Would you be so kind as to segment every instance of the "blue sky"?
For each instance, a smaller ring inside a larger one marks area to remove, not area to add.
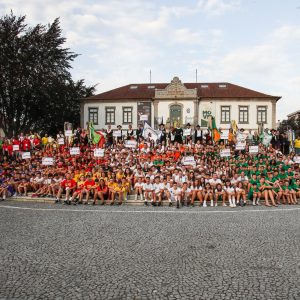
[[[198,82],[230,82],[269,94],[283,97],[278,103],[277,119],[283,119],[287,114],[300,109],[300,0],[188,0],[184,1],[100,0],[59,0],[0,0],[0,15],[7,13],[12,9],[16,14],[26,15],[28,24],[51,23],[56,17],[60,17],[63,33],[67,38],[67,45],[75,52],[81,54],[74,63],[72,73],[75,79],[84,78],[88,84],[98,84],[97,92],[105,91],[112,88],[131,83],[149,82],[149,70],[152,69],[152,82],[168,82],[176,75],[184,82],[195,82],[195,70],[198,69]]]

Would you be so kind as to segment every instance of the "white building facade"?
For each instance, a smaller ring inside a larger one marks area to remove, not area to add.
[[[276,128],[276,103],[282,97],[271,96],[229,83],[182,83],[177,76],[169,83],[147,84],[131,84],[97,95],[82,99],[81,106],[81,126],[85,127],[87,122],[92,121],[96,129],[107,128],[108,124],[114,129],[120,124],[124,130],[131,124],[135,128],[146,120],[151,126],[156,128],[162,121],[167,127],[179,124],[184,127],[188,122],[193,126],[199,125],[203,128],[207,128],[207,120],[210,115],[215,116],[217,127],[224,129],[229,129],[231,121],[235,120],[240,128],[247,130],[257,130],[262,124],[264,128]]]

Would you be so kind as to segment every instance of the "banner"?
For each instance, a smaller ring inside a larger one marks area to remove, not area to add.
[[[244,150],[246,145],[245,143],[239,142],[238,142],[235,147],[236,150]]]
[[[115,131],[113,133],[114,138],[115,137],[122,137],[122,132],[119,130]]]
[[[225,130],[221,132],[221,134],[220,138],[224,140],[228,140],[229,132],[227,129],[225,132]]]
[[[20,146],[18,145],[13,145],[13,151],[19,151],[20,150]]]
[[[58,144],[60,145],[64,145],[64,138],[58,138]]]
[[[191,135],[191,129],[184,129],[183,132],[183,136],[187,136]]]
[[[196,164],[194,156],[185,156],[187,157],[183,157],[182,161],[183,165],[191,165],[195,166]]]
[[[97,148],[95,149],[94,150],[94,157],[104,157],[105,151],[105,149]]]
[[[254,154],[258,153],[259,150],[259,146],[249,146],[249,153]]]
[[[80,150],[79,147],[73,147],[71,148],[70,149],[70,155],[79,155],[80,154]]]
[[[137,146],[137,142],[134,140],[126,140],[125,143],[125,147],[130,148],[136,148]]]
[[[220,157],[230,157],[231,156],[230,149],[224,149],[220,150]]]
[[[300,164],[300,156],[295,156],[294,158],[294,162],[298,164]]]
[[[65,136],[68,137],[72,137],[72,134],[73,136],[72,130],[66,130],[65,132]]]
[[[31,157],[31,153],[29,152],[22,152],[22,159],[30,159]]]
[[[147,123],[144,124],[143,136],[145,139],[150,138],[150,140],[152,140],[156,142],[157,138],[158,140],[158,135],[154,129]]]
[[[54,161],[53,157],[43,157],[42,160],[42,165],[54,165]]]

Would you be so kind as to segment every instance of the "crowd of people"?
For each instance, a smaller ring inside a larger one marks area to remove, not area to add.
[[[247,204],[272,206],[276,207],[283,204],[296,205],[300,195],[300,180],[299,171],[300,137],[296,139],[292,150],[285,134],[272,129],[269,133],[270,138],[267,143],[255,132],[237,131],[230,129],[226,138],[215,140],[212,131],[201,129],[199,125],[192,129],[189,123],[183,128],[178,127],[167,130],[162,123],[156,132],[147,131],[146,136],[143,126],[133,129],[131,125],[126,131],[118,125],[118,135],[109,127],[95,134],[102,136],[95,145],[91,131],[80,128],[72,131],[72,135],[65,136],[65,132],[61,131],[55,137],[36,133],[23,134],[10,138],[0,138],[0,199],[4,200],[10,197],[48,197],[68,205],[86,204],[121,205],[132,195],[134,199],[143,201],[145,205],[161,206],[164,200],[170,205],[179,208],[184,205],[189,206],[199,205],[203,207],[220,205],[234,207],[238,206],[242,207]],[[238,135],[245,137],[243,147],[237,147],[239,140]],[[256,152],[250,149],[257,145]],[[79,152],[70,150],[79,147]],[[96,154],[98,149],[104,149]]]

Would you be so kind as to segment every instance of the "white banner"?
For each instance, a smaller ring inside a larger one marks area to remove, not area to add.
[[[183,134],[183,136],[187,136],[191,135],[191,129],[184,129]]]
[[[18,145],[13,145],[13,151],[19,151],[20,150],[20,146]]]
[[[259,149],[259,146],[249,146],[249,153],[254,153],[252,154],[258,153]]]
[[[238,142],[235,147],[236,150],[244,150],[246,145],[246,144],[242,142]]]
[[[79,155],[80,154],[80,150],[79,147],[73,147],[71,148],[70,149],[70,155]]]
[[[300,156],[295,156],[294,158],[294,162],[298,164],[300,164]]]
[[[220,150],[220,157],[230,157],[231,156],[230,149],[224,149]]]
[[[29,152],[22,152],[22,159],[30,159],[31,157],[31,153]]]
[[[137,142],[134,140],[126,140],[125,143],[125,147],[130,148],[136,148],[137,146]]]
[[[150,140],[156,141],[158,138],[158,133],[147,123],[145,123],[143,132],[143,136],[145,139],[150,138]]]
[[[119,129],[118,131],[114,131],[113,134],[114,137],[122,137],[122,133]]]
[[[58,138],[58,144],[60,145],[64,145],[65,141],[64,143],[64,138]]]
[[[182,161],[183,165],[196,165],[195,159],[194,156],[185,156],[187,157],[183,157]]]
[[[97,148],[95,149],[94,150],[94,157],[104,157],[105,151],[105,149]]]
[[[68,137],[72,137],[72,134],[73,136],[72,130],[66,130],[65,132],[65,136]]]
[[[148,121],[148,115],[140,115],[140,121]]]
[[[224,130],[221,132],[220,139],[227,140],[228,140],[229,132],[228,130]]]
[[[53,157],[43,157],[42,160],[42,165],[53,165],[54,164],[54,160]]]

